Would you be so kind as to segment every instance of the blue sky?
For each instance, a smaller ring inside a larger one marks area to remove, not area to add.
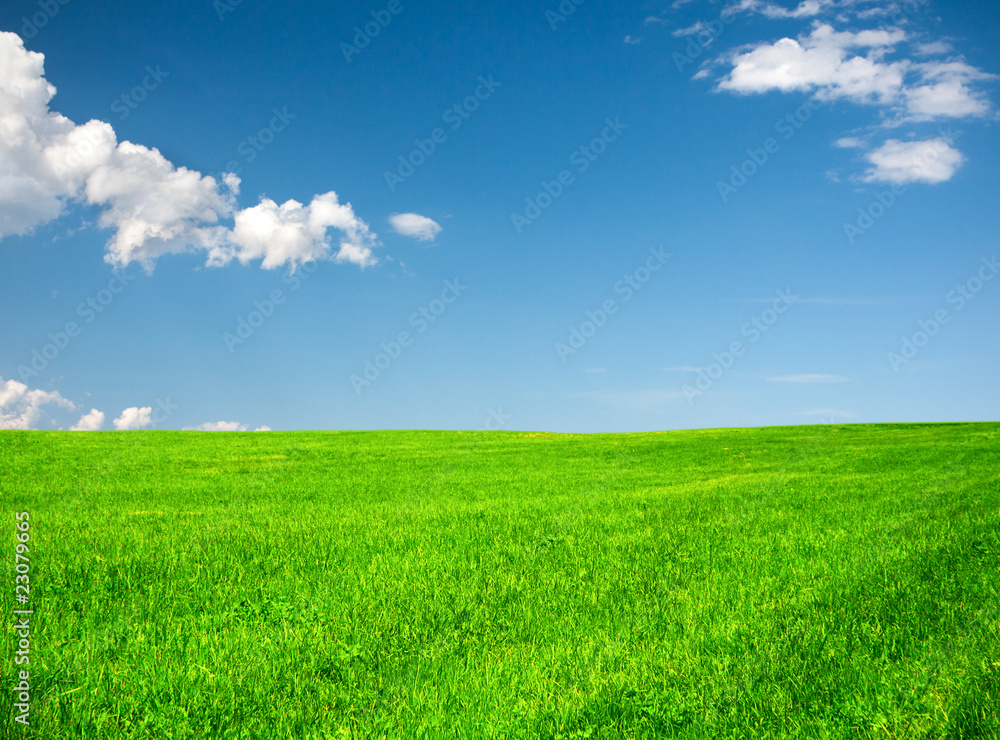
[[[997,118],[1000,12],[993,3],[910,1],[577,2],[470,4],[391,2],[298,3],[292,8],[248,0],[181,0],[160,4],[9,0],[0,11],[0,417],[6,428],[521,429],[584,432],[843,422],[995,420],[1000,305]]]

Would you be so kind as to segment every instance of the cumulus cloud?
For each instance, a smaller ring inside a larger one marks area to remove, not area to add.
[[[931,120],[943,117],[981,117],[989,112],[990,106],[983,93],[971,87],[974,82],[996,77],[985,73],[960,60],[915,63],[914,68],[920,76],[920,83],[903,91],[909,116],[913,120]]]
[[[254,430],[256,432],[267,432],[274,431],[268,426],[264,425],[264,426],[259,427]]]
[[[803,384],[834,383],[845,382],[849,379],[841,375],[825,374],[794,374],[792,375],[769,377],[768,381],[773,382],[796,383]]]
[[[23,383],[11,379],[4,381],[0,376],[0,429],[8,430],[17,429],[23,430],[35,428],[41,416],[43,407],[52,405],[75,411],[75,405],[55,391],[31,390]]]
[[[69,203],[80,202],[100,208],[100,225],[112,231],[105,260],[120,267],[136,262],[149,271],[163,254],[196,251],[208,252],[208,265],[223,265],[235,259],[243,263],[259,259],[263,267],[294,266],[306,260],[328,258],[366,266],[376,261],[372,251],[378,239],[347,203],[341,204],[335,192],[317,195],[308,207],[291,199],[280,206],[265,197],[256,207],[238,210],[239,178],[229,173],[222,181],[168,161],[157,149],[118,140],[110,124],[94,120],[79,126],[48,107],[57,90],[44,79],[44,56],[26,50],[19,35],[0,31],[0,236],[30,234],[34,228],[61,216]],[[328,229],[341,232],[337,247],[333,248]],[[222,222],[233,219],[234,229]]]
[[[91,411],[81,417],[79,421],[69,429],[72,431],[99,431],[103,426],[106,418],[104,413],[96,409],[91,409]]]
[[[730,68],[717,82],[716,90],[747,95],[772,91],[805,93],[821,101],[846,101],[875,108],[879,115],[879,128],[903,126],[951,118],[982,118],[991,114],[992,107],[979,83],[997,77],[972,66],[958,56],[928,60],[929,56],[950,53],[949,43],[918,40],[919,34],[896,27],[838,31],[828,23],[814,20],[810,31],[797,37],[749,45],[716,59]],[[905,142],[893,139],[864,155],[873,166],[862,178],[869,181],[940,183],[950,178],[963,161],[962,155],[947,142],[940,139]],[[834,7],[824,0],[802,2],[793,10],[774,10],[777,6],[757,0],[743,0],[727,7],[726,12],[752,11],[775,17],[806,17]],[[865,139],[851,136],[835,140],[836,147],[868,149]],[[848,22],[852,3],[838,5],[840,22]],[[855,21],[865,13],[854,13]],[[707,76],[704,68],[697,76]]]
[[[921,141],[902,141],[891,139],[875,150],[865,156],[873,165],[865,174],[864,181],[885,182],[903,184],[918,182],[934,184],[949,180],[965,160],[963,155],[943,137]]]
[[[898,98],[907,66],[905,62],[885,62],[880,60],[890,46],[905,40],[905,33],[900,29],[853,32],[836,32],[831,25],[819,24],[808,35],[799,39],[783,38],[772,44],[763,44],[733,57],[733,68],[719,83],[719,89],[743,93],[761,93],[773,90],[814,92],[820,99],[829,100],[844,98],[863,103],[889,103]],[[869,49],[867,57],[850,53],[855,49]]]
[[[114,427],[118,430],[136,430],[150,427],[152,424],[152,407],[131,407],[124,410],[120,416],[113,421]]]
[[[404,213],[402,214],[393,214],[390,218],[390,223],[396,233],[406,236],[416,238],[422,241],[433,241],[442,228],[439,224],[431,219],[415,213]]]
[[[272,268],[287,264],[293,267],[302,263],[323,258],[331,254],[331,245],[327,232],[331,227],[340,230],[343,235],[334,257],[339,262],[347,261],[366,266],[376,262],[371,248],[374,238],[366,224],[357,218],[350,204],[341,204],[335,192],[315,196],[307,207],[291,199],[280,206],[274,201],[264,197],[257,206],[235,213],[235,225],[229,243],[210,250],[209,264],[224,264],[235,257],[243,264],[260,258],[262,267]]]
[[[880,105],[904,120],[925,120],[982,116],[989,112],[990,107],[982,92],[973,87],[974,82],[994,77],[960,60],[918,62],[905,58],[887,62],[887,55],[907,39],[906,33],[899,28],[858,31],[836,31],[828,24],[817,23],[809,34],[798,39],[783,38],[773,43],[765,43],[731,56],[732,70],[718,82],[718,89],[747,94],[778,90],[783,92],[798,91],[812,93],[820,100],[846,99],[856,103]]]

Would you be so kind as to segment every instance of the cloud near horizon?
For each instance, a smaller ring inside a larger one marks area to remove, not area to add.
[[[230,421],[207,422],[194,427],[183,427],[181,431],[231,432],[244,432],[248,431],[248,427],[238,422]],[[256,432],[272,431],[270,427],[266,426],[262,426],[252,430]]]
[[[72,411],[76,409],[75,405],[56,391],[45,391],[38,389],[30,389],[24,383],[11,379],[4,381],[0,376],[0,430],[25,430],[35,428],[42,414],[43,407],[52,405]]]
[[[70,429],[70,431],[98,431],[102,429],[106,418],[104,413],[95,408],[86,414],[74,425]]]
[[[134,430],[147,428],[151,426],[153,422],[152,417],[152,407],[131,407],[124,410],[120,416],[112,422],[116,430]]]
[[[135,262],[150,273],[160,255],[204,251],[209,267],[260,260],[266,270],[286,265],[291,268],[313,259],[329,259],[365,266],[374,264],[377,236],[334,191],[315,196],[309,206],[290,199],[280,206],[265,197],[254,207],[241,210],[237,207],[240,179],[233,174],[223,175],[223,182],[169,161],[156,149],[126,141],[118,142],[112,125],[95,119],[79,126],[48,107],[57,90],[44,77],[44,55],[26,50],[22,38],[13,32],[0,33],[0,237],[24,235],[62,215],[69,203],[78,202],[101,208],[99,225],[112,231],[104,260],[120,268]],[[341,234],[334,247],[331,228]],[[236,223],[232,229],[221,222],[230,218]]]

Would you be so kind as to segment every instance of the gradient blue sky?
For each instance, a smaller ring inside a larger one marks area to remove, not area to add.
[[[0,234],[0,426],[67,429],[92,411],[86,426],[178,429],[220,422],[247,429],[494,428],[587,432],[838,422],[996,420],[1000,279],[992,281],[999,232],[996,74],[1000,72],[1000,9],[990,2],[743,1],[474,3],[378,2],[229,3],[187,0],[159,3],[7,0],[0,11],[6,54],[0,62]],[[222,252],[186,242],[190,218],[168,248],[153,239],[116,252],[118,231],[177,191],[114,166],[124,141],[159,151],[168,164],[209,175]],[[337,225],[279,251],[258,222],[232,225],[266,199],[305,204],[330,191],[352,208],[356,257],[300,263],[304,255],[345,257]],[[72,182],[51,171],[44,128],[57,112],[79,126],[96,119],[112,126],[119,150]],[[45,116],[26,119],[23,39],[25,50],[44,54],[44,79],[57,89]],[[435,138],[434,151],[401,182],[386,182],[421,141]],[[345,49],[374,14],[390,21],[363,48]],[[262,323],[251,314],[276,291],[282,301]],[[236,165],[240,183],[235,197],[218,181]],[[237,345],[240,320],[261,324]],[[80,330],[67,342],[59,335],[70,321]],[[24,125],[41,143],[25,145]]]

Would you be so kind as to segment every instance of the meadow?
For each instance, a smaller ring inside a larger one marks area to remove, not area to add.
[[[1000,727],[1000,423],[819,426],[605,435],[417,431],[276,433],[114,432],[0,432],[0,576],[4,621],[0,661],[0,734],[7,738],[67,739],[222,738],[321,740],[359,738],[999,738]],[[29,728],[13,723],[15,571],[15,513],[30,512],[31,708]]]

